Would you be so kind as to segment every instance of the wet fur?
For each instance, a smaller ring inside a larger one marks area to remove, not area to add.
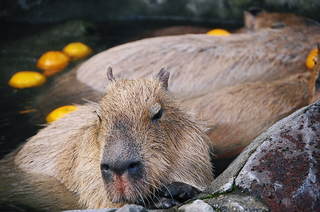
[[[120,121],[129,125],[127,131],[134,139],[135,145],[140,147],[139,152],[143,157],[146,168],[146,174],[140,184],[131,185],[131,191],[127,194],[129,201],[134,202],[142,198],[148,198],[156,189],[173,182],[181,182],[189,184],[201,190],[205,188],[213,179],[210,160],[209,139],[202,129],[202,125],[180,109],[179,105],[165,90],[160,82],[156,80],[119,80],[109,85],[107,93],[99,103],[92,103],[81,106],[76,111],[53,123],[41,130],[16,152],[9,155],[0,163],[1,170],[8,169],[9,165],[14,168],[9,178],[11,183],[7,184],[11,196],[10,201],[22,201],[28,204],[33,198],[32,189],[44,193],[46,188],[50,192],[64,193],[56,187],[58,191],[53,191],[47,186],[57,184],[65,189],[71,194],[73,201],[65,205],[65,201],[60,199],[44,206],[34,201],[33,207],[37,206],[48,210],[86,208],[118,207],[125,203],[112,203],[112,200],[117,199],[113,185],[105,184],[101,176],[100,165],[104,149],[112,142],[111,138],[117,134],[112,131],[113,126]],[[151,123],[149,109],[154,103],[160,103],[165,111],[162,119],[157,123]],[[53,196],[48,194],[38,198],[40,202],[48,203]],[[43,180],[38,181],[28,178],[18,181],[26,175],[30,175]],[[24,194],[32,194],[21,197],[15,197],[17,188]],[[7,179],[7,175],[0,178]],[[7,199],[3,197],[0,201]]]
[[[318,75],[318,70],[293,75],[282,79],[269,82],[262,81],[246,83],[229,87],[216,91],[211,92],[192,98],[186,99],[183,103],[187,108],[187,110],[194,112],[197,117],[207,122],[210,127],[208,134],[212,141],[212,145],[216,151],[216,156],[220,158],[225,158],[232,157],[238,154],[258,135],[267,129],[278,120],[287,116],[298,109],[311,103],[314,95],[315,81]],[[311,87],[308,85],[314,85]]]

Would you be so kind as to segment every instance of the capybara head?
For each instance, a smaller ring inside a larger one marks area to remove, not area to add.
[[[295,26],[302,26],[300,25],[306,26],[318,24],[316,21],[300,16],[294,14],[288,13],[267,12],[258,8],[252,8],[247,11],[244,12],[244,21],[245,27],[249,30],[253,31],[265,28],[274,28],[274,29],[287,27],[290,26],[290,27]]]
[[[140,79],[136,80],[118,80],[114,79],[111,68],[108,72],[109,83],[106,96],[101,99],[99,112],[100,124],[98,139],[101,151],[101,173],[106,189],[108,197],[112,202],[134,203],[150,196],[158,189],[173,182],[182,182],[193,186],[201,190],[213,180],[208,142],[208,138],[199,123],[181,109],[176,101],[169,93],[167,89],[169,76],[169,72],[161,70],[155,80]]]

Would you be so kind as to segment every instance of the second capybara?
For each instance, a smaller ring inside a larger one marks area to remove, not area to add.
[[[169,73],[163,70],[159,72],[157,79],[149,80],[144,79],[132,80],[125,80],[115,79],[110,69],[108,73],[109,82],[106,95],[97,103],[89,103],[79,107],[77,111],[73,112],[58,120],[41,130],[18,149],[0,161],[0,186],[0,202],[7,202],[15,204],[22,204],[49,211],[56,211],[68,209],[91,208],[118,207],[126,203],[146,203],[162,187],[168,188],[171,183],[178,182],[191,186],[202,191],[213,179],[212,168],[210,160],[210,152],[209,139],[204,130],[204,126],[180,107],[178,102],[167,89]]]
[[[317,22],[311,19],[290,13],[267,12],[261,9],[257,8],[253,8],[246,11],[244,13],[244,27],[237,31],[238,32],[248,32],[257,31],[261,29],[272,28],[274,29],[281,28],[296,26],[302,26],[302,27],[315,25],[319,24]]]

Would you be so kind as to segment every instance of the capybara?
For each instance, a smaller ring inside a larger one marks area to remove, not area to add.
[[[256,31],[261,29],[270,28],[275,28],[273,29],[295,26],[306,26],[313,25],[317,24],[317,22],[311,19],[293,14],[289,13],[287,13],[267,12],[261,9],[257,8],[253,8],[246,11],[244,13],[244,27],[237,32],[245,32]]]
[[[281,28],[293,26],[305,26],[317,24],[314,20],[304,17],[289,13],[268,12],[259,8],[251,8],[246,11],[244,11],[243,16],[243,27],[232,32],[239,33],[245,33],[267,28]],[[140,38],[154,37],[174,35],[193,34],[202,34],[208,32],[211,28],[207,26],[206,27],[202,26],[180,25],[175,26],[166,27],[150,31],[142,35]]]
[[[169,83],[172,92],[180,94],[192,95],[200,93],[206,90],[219,89],[228,86],[248,82],[253,82],[261,80],[268,81],[278,79],[292,74],[306,72],[305,60],[308,53],[317,43],[320,39],[320,27],[317,25],[306,27],[291,27],[280,29],[271,29],[261,30],[254,33],[238,34],[222,37],[216,37],[205,35],[190,35],[163,37],[146,39],[118,46],[105,51],[93,57],[81,65],[76,71],[76,79],[83,83],[98,91],[103,91],[106,84],[102,77],[105,73],[104,67],[110,64],[117,68],[116,76],[131,78],[147,77],[152,75],[153,71],[164,66],[173,73]]]
[[[156,79],[119,80],[114,78],[109,68],[108,77],[110,81],[105,96],[97,103],[89,103],[79,107],[75,112],[71,113],[47,126],[30,139],[20,148],[6,157],[0,163],[0,183],[5,182],[5,189],[1,189],[1,201],[7,201],[15,203],[30,204],[34,207],[51,211],[76,208],[91,208],[118,207],[126,203],[134,203],[146,201],[159,189],[175,182],[187,184],[197,189],[202,190],[212,181],[213,177],[210,156],[209,138],[204,131],[204,126],[180,107],[178,101],[167,91],[169,72],[161,70]]]
[[[94,56],[86,62],[68,73],[63,74],[54,80],[49,88],[34,99],[33,106],[39,111],[36,118],[43,120],[44,116],[53,109],[64,104],[77,103],[83,103],[85,99],[97,101],[103,94],[104,88],[107,84],[104,77],[106,65],[113,64],[116,69],[115,75],[132,79],[151,76],[154,71],[162,67],[166,67],[173,73],[170,82],[170,89],[176,93],[190,95],[201,92],[205,89],[216,89],[245,82],[253,82],[259,80],[270,80],[279,79],[288,75],[305,71],[304,61],[308,53],[320,39],[320,28],[317,23],[301,25],[298,21],[296,27],[293,23],[287,27],[272,29],[256,29],[259,31],[252,33],[243,33],[222,37],[217,37],[205,35],[189,35],[153,38],[129,43],[112,48]],[[277,15],[285,19],[286,16],[278,13],[272,13],[262,12],[263,16],[258,16],[251,15],[251,19],[255,18],[264,23],[272,21],[280,22],[274,19]]]
[[[81,103],[82,99],[87,99],[95,101],[101,97],[107,83],[103,76],[107,73],[104,68],[110,64],[115,68],[117,77],[133,79],[152,76],[154,71],[165,66],[172,74],[169,83],[170,90],[176,95],[185,99],[190,99],[210,93],[215,93],[228,87],[249,83],[269,82],[282,79],[283,84],[291,75],[308,72],[305,66],[305,60],[308,53],[320,40],[320,28],[318,24],[310,21],[305,24],[290,25],[281,27],[259,29],[255,32],[234,34],[223,37],[217,37],[205,35],[189,35],[151,38],[122,45],[112,48],[94,56],[70,72],[65,74],[54,80],[53,84],[46,94],[37,97],[34,102],[34,107],[39,110],[43,117],[51,110],[60,105],[74,103]],[[247,118],[236,113],[241,105],[233,104],[231,95],[223,101],[229,101],[213,112],[209,112],[205,115],[210,121],[215,119],[214,123],[218,125],[225,124],[224,117],[229,115],[226,108],[234,107],[234,117]],[[268,111],[273,111],[274,117],[265,123],[272,123],[282,118],[284,114],[279,111],[276,107],[282,107],[279,100],[273,97],[275,103]],[[249,142],[244,131],[237,130],[237,134],[229,134],[237,136],[229,140],[237,141],[244,145]],[[250,114],[250,110],[259,110],[259,108],[252,108],[262,106],[249,101],[245,109],[246,114]],[[268,128],[267,124],[251,130],[250,138],[259,135],[262,129]],[[221,139],[225,134],[215,134],[214,142],[229,144]],[[288,101],[288,107],[292,109],[289,113],[298,108],[293,101]],[[311,80],[306,87],[314,87],[315,83]],[[303,104],[297,104],[302,106],[311,103],[303,100]],[[216,152],[224,152],[225,148],[219,150],[219,147]],[[266,12],[260,19],[267,18]],[[207,103],[220,102],[216,99]],[[276,17],[273,12],[269,17]],[[249,125],[260,125],[253,122]],[[243,126],[245,130],[251,126]],[[249,123],[238,119],[242,123]],[[287,96],[292,97],[289,93]]]

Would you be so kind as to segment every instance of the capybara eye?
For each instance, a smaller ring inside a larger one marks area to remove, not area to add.
[[[278,29],[286,27],[286,24],[282,22],[275,22],[277,23],[273,23],[271,27],[273,29]]]
[[[163,113],[163,109],[162,109],[160,104],[158,103],[155,104],[150,108],[151,118],[152,121],[156,121],[160,119],[161,118]]]
[[[152,117],[152,121],[156,121],[160,119],[162,117],[163,111],[161,108],[158,112],[159,113],[157,113]]]

